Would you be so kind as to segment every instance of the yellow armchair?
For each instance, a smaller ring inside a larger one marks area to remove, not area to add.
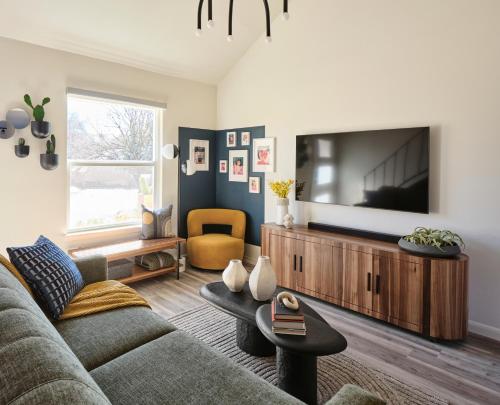
[[[239,210],[223,209],[197,209],[189,212],[187,219],[188,236],[187,241],[187,249],[188,259],[191,265],[198,268],[209,270],[221,270],[226,267],[231,259],[243,259],[244,251],[244,242],[246,222],[245,213]],[[217,233],[203,234],[203,225],[231,225],[231,235]]]

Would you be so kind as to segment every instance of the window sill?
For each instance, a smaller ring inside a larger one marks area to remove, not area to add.
[[[76,243],[94,241],[98,242],[101,241],[107,241],[115,239],[117,240],[121,239],[130,238],[134,236],[138,237],[141,230],[141,225],[130,225],[128,226],[118,227],[94,230],[78,231],[66,232],[65,237],[68,244],[72,245]]]

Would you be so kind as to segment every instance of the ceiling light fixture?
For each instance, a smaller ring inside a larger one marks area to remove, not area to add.
[[[270,13],[269,7],[268,0],[263,0],[266,16],[266,42],[272,42],[271,32],[271,28]],[[233,10],[234,0],[230,0],[229,5],[228,33],[227,37],[227,41],[230,42],[233,40]],[[204,0],[199,0],[197,20],[197,25],[196,36],[201,36],[202,32],[202,12],[203,8]],[[213,15],[212,0],[208,0],[208,18],[207,27],[211,29],[214,25]],[[288,4],[288,0],[283,0],[283,20],[289,20]]]

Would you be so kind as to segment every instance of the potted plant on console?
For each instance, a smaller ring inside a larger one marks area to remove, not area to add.
[[[282,225],[284,224],[283,220],[284,216],[288,214],[288,208],[289,204],[288,195],[294,182],[294,181],[290,179],[283,181],[273,181],[269,182],[269,185],[274,194],[277,196],[277,210],[276,225]]]
[[[459,255],[461,252],[461,248],[465,247],[465,244],[460,236],[448,230],[440,230],[422,227],[417,227],[412,234],[402,237],[398,243],[401,248],[412,253],[422,255],[437,257],[453,257]]]
[[[46,153],[40,155],[40,163],[42,167],[46,170],[54,170],[58,165],[58,156],[59,155],[55,154],[56,141],[55,137],[52,133],[51,139],[46,142],[47,149]]]
[[[50,98],[46,97],[43,99],[41,104],[34,106],[33,105],[30,95],[26,94],[24,98],[25,103],[33,110],[34,121],[31,122],[31,131],[34,136],[41,139],[45,138],[50,134],[51,128],[50,122],[44,121],[45,113],[44,106],[50,102]]]

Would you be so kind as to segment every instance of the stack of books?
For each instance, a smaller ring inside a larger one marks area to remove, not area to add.
[[[271,306],[272,316],[272,333],[281,334],[305,336],[306,334],[306,328],[303,314],[300,308],[297,310],[292,310],[279,303],[276,298],[274,298]]]

